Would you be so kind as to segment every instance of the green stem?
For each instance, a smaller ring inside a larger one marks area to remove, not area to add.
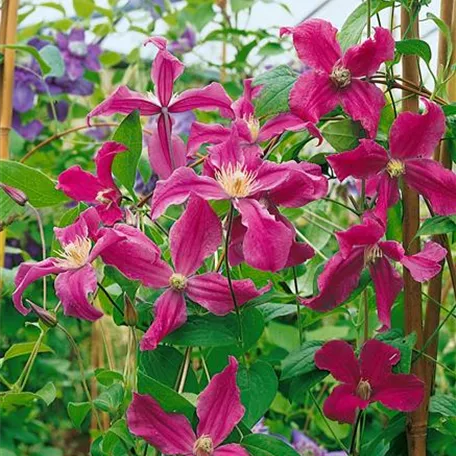
[[[371,35],[371,19],[372,9],[371,0],[367,0],[367,36],[370,37]]]
[[[349,206],[336,200],[327,197],[323,197],[325,198],[321,198],[324,200],[340,206],[343,207],[351,212],[356,215],[359,216],[360,214],[355,210]]]
[[[190,364],[191,358],[192,348],[191,346],[186,349],[186,350],[184,358],[182,371],[178,386],[177,392],[180,394],[184,391],[185,384],[186,382]]]
[[[0,382],[3,383],[10,391],[13,387],[13,385],[6,380],[4,376],[0,374]]]
[[[35,344],[23,370],[20,375],[13,388],[18,388],[18,392],[21,392],[24,388],[27,382],[40,347],[43,339],[47,331],[42,330]]]
[[[303,334],[301,316],[301,307],[300,303],[298,299],[299,293],[299,289],[298,285],[296,268],[294,265],[292,268],[293,274],[293,278],[295,291],[295,295],[297,310],[296,308],[297,316],[297,323],[299,335],[299,342],[300,346],[302,345],[303,341]]]
[[[118,305],[115,301],[110,295],[109,293],[103,285],[99,282],[97,282],[98,286],[106,297],[107,297],[111,304],[118,310],[121,315],[123,315],[123,311]]]
[[[363,413],[362,411],[359,411],[354,425],[353,427],[353,431],[351,441],[349,452],[349,456],[356,456],[359,454],[356,449],[357,436],[359,427]]]

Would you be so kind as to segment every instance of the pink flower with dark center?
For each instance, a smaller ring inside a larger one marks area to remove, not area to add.
[[[292,34],[295,48],[302,62],[314,70],[301,75],[290,93],[290,108],[292,113],[307,121],[317,123],[321,117],[334,109],[339,105],[355,120],[359,121],[370,137],[376,136],[381,110],[385,104],[383,92],[373,84],[363,79],[374,75],[384,61],[393,60],[395,43],[389,30],[379,27],[375,29],[374,36],[361,44],[351,47],[344,53],[336,39],[337,29],[328,22],[320,19],[310,19],[295,27],[285,27],[280,30],[281,35]]]
[[[187,146],[188,157],[193,157],[203,143],[214,144],[219,144],[230,139],[232,128],[236,129],[240,139],[241,147],[252,150],[252,153],[263,154],[259,144],[287,131],[297,131],[306,129],[321,142],[322,139],[319,130],[310,122],[305,122],[300,118],[291,113],[286,113],[280,114],[271,119],[261,126],[259,121],[255,116],[255,109],[252,101],[255,96],[261,91],[261,87],[252,87],[252,79],[246,79],[244,82],[244,95],[231,105],[235,115],[235,119],[231,127],[225,127],[219,124],[205,124],[198,122],[194,122],[192,126]]]
[[[122,144],[110,141],[103,144],[97,153],[95,160],[97,174],[93,175],[82,169],[79,165],[73,166],[61,173],[58,179],[58,184],[56,188],[61,190],[68,196],[76,201],[94,204],[103,222],[108,225],[112,225],[123,217],[119,204],[121,200],[121,193],[114,181],[112,175],[112,165],[114,160],[118,153],[124,152],[128,149]]]
[[[26,288],[33,282],[47,275],[56,274],[55,287],[56,294],[62,304],[65,315],[72,316],[91,321],[100,318],[103,314],[92,306],[88,299],[88,295],[94,293],[97,288],[97,281],[96,270],[91,264],[98,256],[112,255],[122,259],[119,269],[125,276],[131,279],[144,281],[150,264],[159,257],[159,251],[155,244],[139,231],[131,227],[123,227],[126,229],[99,229],[100,219],[95,208],[89,208],[81,214],[73,224],[67,227],[54,229],[55,235],[63,248],[58,255],[36,263],[21,263],[15,279],[16,290],[13,294],[13,301],[17,310],[24,315],[28,314],[30,310],[23,305],[22,296]],[[127,250],[128,256],[124,256]]]
[[[409,270],[414,280],[421,282],[427,281],[440,272],[441,268],[440,261],[446,256],[446,250],[435,242],[428,242],[420,253],[411,256],[405,255],[402,245],[395,241],[381,241],[386,229],[378,220],[368,215],[364,220],[362,224],[354,226],[343,232],[336,233],[340,249],[326,264],[318,280],[319,295],[311,298],[301,299],[302,304],[316,311],[323,312],[333,309],[344,302],[358,285],[363,268],[368,268],[375,288],[378,317],[383,326],[382,331],[391,327],[391,308],[397,296],[403,288],[403,278],[392,265],[389,260],[398,261]]]
[[[247,230],[243,240],[243,253],[247,262],[253,267],[274,272],[283,268],[287,263],[291,247],[295,238],[295,230],[285,224],[267,209],[271,202],[274,206],[300,207],[327,194],[327,181],[322,175],[319,167],[304,162],[298,163],[292,161],[281,164],[263,160],[256,154],[245,150],[240,147],[237,133],[234,129],[229,140],[218,145],[212,146],[204,167],[204,176],[197,175],[194,170],[187,168],[179,168],[165,181],[158,182],[152,201],[152,218],[157,219],[171,204],[181,204],[193,193],[206,200],[231,200],[241,217],[242,223]]]
[[[438,105],[423,98],[427,111],[423,114],[408,112],[401,113],[394,122],[390,131],[390,153],[372,140],[361,140],[361,144],[356,149],[327,157],[329,162],[340,180],[350,176],[360,179],[369,179],[368,183],[370,188],[376,188],[378,196],[376,213],[385,221],[387,208],[396,203],[399,198],[399,191],[398,180],[402,177],[405,183],[427,199],[436,213],[442,215],[450,215],[456,213],[456,175],[431,158],[433,152],[437,146],[445,131],[445,120],[444,113]]]
[[[223,316],[235,309],[227,278],[218,273],[211,272],[197,275],[197,270],[203,265],[203,261],[214,253],[220,245],[222,240],[222,229],[220,220],[207,202],[196,196],[191,196],[186,209],[178,221],[174,223],[170,231],[170,250],[174,269],[161,259],[149,267],[153,272],[153,281],[147,285],[153,288],[167,288],[164,292],[156,301],[154,312],[155,316],[152,324],[145,334],[140,344],[141,350],[153,350],[164,337],[184,324],[187,318],[185,298],[186,296],[215,315]],[[261,295],[270,289],[270,285],[258,290],[250,279],[231,281],[239,306],[254,298]]]
[[[183,113],[194,109],[207,110],[218,109],[223,117],[233,117],[231,106],[232,101],[223,88],[219,83],[212,83],[201,89],[190,89],[176,95],[172,94],[175,80],[183,73],[184,65],[166,49],[167,41],[160,37],[152,37],[147,40],[145,44],[152,43],[158,48],[158,53],[152,65],[151,77],[155,87],[155,93],[146,95],[133,91],[124,86],[119,87],[114,93],[89,113],[87,118],[89,122],[92,117],[102,115],[111,115],[115,113],[128,114],[137,109],[141,115],[149,116],[158,115],[157,121],[158,141],[160,141],[160,151],[163,155],[158,161],[171,163],[172,169],[176,169],[180,159],[179,150],[175,151],[173,147],[172,124],[171,114]]]
[[[327,342],[315,353],[315,363],[319,369],[329,371],[334,378],[343,384],[335,387],[324,403],[323,412],[329,419],[344,423],[354,424],[358,410],[364,410],[370,404],[378,401],[387,408],[404,412],[410,412],[418,408],[424,397],[424,382],[414,375],[392,373],[392,367],[398,363],[401,355],[399,350],[378,340],[372,339],[364,343],[361,349],[359,360],[355,356],[352,346],[345,341],[337,340]]]
[[[249,456],[248,452],[238,444],[231,444],[221,445],[243,417],[245,410],[240,400],[240,391],[236,384],[236,376],[238,368],[238,363],[234,357],[229,357],[229,365],[221,372],[213,377],[206,388],[198,398],[196,410],[199,421],[196,433],[192,430],[192,425],[184,415],[166,412],[155,399],[150,396],[134,393],[133,400],[127,411],[127,424],[131,433],[142,438],[151,445],[164,454],[172,456],[176,455],[187,456]]]

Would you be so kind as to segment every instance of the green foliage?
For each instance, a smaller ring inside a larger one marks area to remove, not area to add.
[[[245,437],[242,441],[242,446],[248,451],[251,456],[298,456],[297,452],[284,442],[271,436],[259,434],[252,434]]]

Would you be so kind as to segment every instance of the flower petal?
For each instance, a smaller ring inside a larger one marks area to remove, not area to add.
[[[429,280],[440,272],[442,268],[441,262],[445,257],[447,253],[447,250],[435,242],[430,241],[426,243],[423,249],[415,255],[405,256],[401,259],[401,263],[409,270],[414,280],[420,282],[424,282]]]
[[[152,207],[151,216],[154,220],[164,213],[167,208],[171,205],[180,204],[186,201],[192,193],[206,200],[220,200],[229,199],[229,197],[215,180],[209,177],[202,176],[198,176],[193,169],[183,167],[174,171],[172,175],[167,180],[158,182],[153,195],[151,207]]]
[[[343,384],[335,387],[325,402],[323,408],[324,413],[329,419],[343,423],[353,424],[356,418],[357,410],[364,409],[369,405],[369,401],[366,401],[357,396],[355,390],[356,387],[352,385],[347,385]]]
[[[210,205],[204,200],[196,196],[192,196],[189,201],[185,210],[177,222],[175,222],[170,231],[169,236],[171,256],[175,267],[176,272],[188,276],[194,274],[201,266],[204,260],[213,254],[221,244],[222,240],[222,226],[218,217]]]
[[[367,179],[376,175],[384,169],[389,159],[387,151],[373,140],[365,139],[361,139],[359,146],[352,150],[328,156],[327,159],[340,181],[342,181],[347,177],[351,176],[357,179]]]
[[[117,113],[124,114],[128,114],[137,109],[141,115],[149,116],[157,114],[161,111],[161,107],[150,99],[140,93],[130,90],[125,86],[121,86],[110,95],[110,96],[91,111],[87,116],[87,120],[89,124],[92,117],[99,116],[108,116]]]
[[[236,377],[238,369],[238,362],[234,357],[230,356],[228,365],[224,370],[213,377],[204,391],[200,394],[197,404],[197,413],[199,420],[197,431],[197,436],[208,435],[212,438],[214,446],[218,446],[231,432],[240,421],[245,413],[245,409],[242,405],[240,399],[240,392],[236,382]]]
[[[142,438],[151,445],[155,447],[161,452],[168,455],[192,454],[193,445],[196,439],[190,423],[185,416],[175,413],[169,413],[165,412],[156,400],[150,396],[139,394],[134,392],[132,401],[127,411],[127,425],[130,432],[134,435]]]
[[[378,176],[376,192],[377,190],[377,200],[374,208],[373,213],[385,226],[387,221],[387,212],[389,208],[396,204],[399,200],[399,190],[398,179],[390,177],[388,173],[382,173]],[[376,178],[372,178],[366,184],[366,188],[370,187],[368,183]]]
[[[194,122],[192,125],[187,145],[187,157],[194,157],[195,152],[197,152],[202,144],[206,143],[211,144],[218,144],[229,139],[230,135],[230,129],[219,124],[205,124],[198,122]]]
[[[348,114],[355,120],[359,121],[371,139],[376,137],[382,109],[385,104],[385,98],[382,90],[377,87],[372,83],[354,79],[348,87],[340,92],[340,98],[343,109]]]
[[[112,165],[115,158],[118,154],[128,150],[123,144],[113,141],[109,141],[104,143],[102,147],[98,151],[95,158],[95,162],[97,171],[97,176],[99,181],[106,189],[113,188],[117,188],[114,182],[112,175]]]
[[[164,339],[167,335],[174,331],[185,323],[187,319],[187,314],[185,301],[183,293],[168,289],[156,300],[154,311],[154,320],[144,335],[140,342],[140,349],[143,351],[155,349],[160,341]]]
[[[375,263],[369,267],[372,280],[373,281],[376,295],[376,302],[379,321],[383,324],[383,329],[389,329],[391,326],[391,309],[394,302],[403,287],[403,280],[400,274],[391,264],[387,258],[382,257],[377,259]]]
[[[357,358],[356,357],[353,348],[348,342],[341,340],[331,340],[333,341],[326,342],[315,354],[314,362],[319,369],[329,371],[334,378],[339,381],[357,386],[360,379],[360,371]]]
[[[255,109],[252,100],[254,93],[258,91],[257,87],[253,88],[252,85],[253,78],[244,79],[243,84],[244,87],[243,94],[239,99],[232,103],[232,107],[236,117],[240,119],[244,118],[248,118],[254,115]]]
[[[230,290],[228,279],[220,274],[215,272],[194,276],[189,279],[186,290],[188,297],[208,310],[213,314],[223,316],[234,310],[234,305]],[[271,287],[270,285],[259,289],[256,288],[254,282],[248,278],[243,280],[233,280],[232,283],[238,306],[242,305],[251,300],[267,292]]]
[[[269,213],[266,208],[257,201],[252,199],[243,199],[236,202],[235,204],[241,215],[242,223],[247,229],[243,243],[243,251],[246,263],[258,269],[267,271],[276,272],[284,267],[288,259],[289,253],[295,234],[295,233]]]
[[[292,34],[293,38],[293,43],[299,57],[304,64],[318,70],[330,73],[337,61],[341,58],[342,52],[336,37],[338,30],[330,23],[324,20],[318,19],[309,19],[295,27],[289,28],[280,28],[280,35],[288,34]]]
[[[79,238],[86,238],[88,237],[94,240],[98,238],[99,227],[101,222],[99,215],[95,207],[91,207],[82,212],[72,224],[62,228],[55,227],[54,232],[55,236],[63,247],[70,243],[72,243]]]
[[[107,204],[102,204],[95,207],[104,225],[108,226],[112,226],[117,222],[123,219],[124,215],[121,209],[118,204],[114,201]]]
[[[430,158],[443,135],[445,131],[445,117],[441,108],[435,103],[422,99],[426,107],[426,112],[422,114],[411,112],[404,112],[399,115],[392,125],[390,132],[390,150],[393,158],[402,159],[408,159],[418,157]]]
[[[94,321],[103,316],[103,313],[94,307],[88,300],[88,295],[95,293],[97,286],[97,279],[95,270],[89,263],[82,268],[74,270],[69,270],[58,275],[54,284],[57,297],[61,301],[65,316],[71,316],[90,321]]]
[[[229,260],[231,266],[236,266],[244,261],[243,247],[243,243],[244,237],[247,229],[242,223],[241,216],[235,216],[233,222],[229,247]]]
[[[172,113],[177,113],[195,109],[204,110],[212,110],[219,109],[220,113],[223,117],[232,118],[235,116],[231,107],[232,101],[223,87],[218,83],[214,82],[203,88],[199,89],[189,89],[183,92],[173,100],[169,106],[169,111]]]
[[[404,179],[409,186],[429,200],[432,207],[435,212],[440,215],[451,215],[456,213],[456,175],[450,170],[445,169],[441,164],[431,159],[426,159],[414,159],[406,161]]]
[[[291,112],[306,121],[317,123],[321,117],[336,108],[339,103],[339,96],[335,86],[331,81],[328,75],[315,72],[306,72],[299,77],[291,90],[290,94],[289,103]]]
[[[379,241],[378,245],[386,256],[396,261],[401,261],[405,254],[404,248],[399,242],[395,241]]]
[[[353,77],[373,76],[384,62],[394,58],[395,42],[390,30],[376,26],[374,36],[368,39],[359,45],[354,46],[348,49],[342,59],[342,63],[345,68],[349,69]]]
[[[249,456],[249,454],[241,445],[237,444],[227,444],[229,445],[224,445],[219,447],[215,449],[213,456]]]
[[[99,204],[96,198],[97,198],[98,193],[105,189],[97,177],[85,171],[78,165],[69,168],[60,174],[58,178],[58,183],[56,187],[58,190],[62,190],[67,196],[76,201],[81,202],[94,203]]]

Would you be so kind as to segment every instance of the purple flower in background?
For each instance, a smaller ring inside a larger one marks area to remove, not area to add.
[[[170,116],[172,120],[173,129],[173,133],[177,135],[184,135],[189,136],[191,127],[196,118],[195,114],[191,111],[187,111],[181,113],[171,114]],[[157,117],[151,117],[145,126],[146,130],[152,130],[157,127]]]
[[[252,427],[251,432],[255,434],[269,434],[269,428],[266,424],[265,426],[265,420],[263,416],[256,424]]]
[[[18,111],[13,111],[12,122],[12,127],[18,134],[24,138],[29,141],[33,141],[41,132],[43,128],[43,124],[38,120],[34,120],[28,123],[23,124],[20,115]]]
[[[107,126],[101,126],[99,127],[93,127],[85,131],[85,135],[99,142],[103,142],[105,140],[110,136],[111,132],[111,128]]]
[[[36,73],[35,68],[31,66],[19,66],[15,68],[14,79],[13,108],[16,111],[20,113],[24,113],[31,110],[34,106],[36,93],[44,89],[44,84],[40,77]]]
[[[346,452],[343,451],[329,452],[325,449],[321,447],[314,441],[303,433],[297,430],[293,430],[291,444],[294,449],[298,452],[300,456],[347,456]]]
[[[54,119],[54,111],[55,111],[56,120],[60,121],[58,122],[63,122],[67,118],[69,110],[69,105],[67,101],[63,100],[57,100],[52,102],[51,102],[47,107],[48,114],[50,119]],[[55,106],[53,111],[52,107],[51,103]]]
[[[195,30],[191,26],[187,26],[183,33],[178,39],[173,41],[169,43],[168,50],[173,54],[177,54],[177,55],[186,53],[192,50],[196,46],[197,40],[197,36]]]

